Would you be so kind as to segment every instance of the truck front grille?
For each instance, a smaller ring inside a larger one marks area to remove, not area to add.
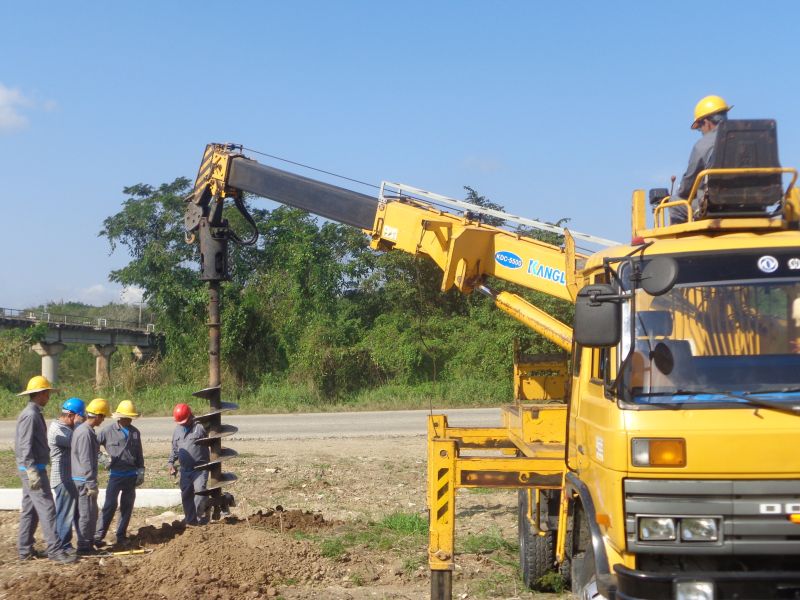
[[[628,551],[637,553],[731,555],[800,554],[800,524],[791,523],[789,514],[800,514],[800,480],[661,480],[627,479],[624,483],[626,521],[626,535]],[[658,542],[639,540],[638,521],[639,516],[692,517],[715,517],[720,519],[720,540],[713,542],[662,541]]]

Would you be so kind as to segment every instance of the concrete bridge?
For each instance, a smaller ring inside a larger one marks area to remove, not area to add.
[[[108,319],[59,314],[48,312],[0,308],[0,330],[19,328],[28,328],[41,324],[46,324],[45,338],[30,348],[42,358],[42,374],[55,384],[58,379],[59,356],[69,343],[87,344],[90,353],[96,357],[96,386],[101,387],[108,383],[110,376],[110,357],[116,351],[118,346],[130,346],[137,361],[143,362],[153,357],[158,348],[161,335],[156,332],[154,325]]]

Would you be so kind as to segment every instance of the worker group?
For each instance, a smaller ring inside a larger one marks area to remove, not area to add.
[[[16,419],[15,456],[22,489],[18,544],[19,559],[25,561],[43,557],[64,564],[75,562],[80,557],[107,553],[105,537],[118,510],[115,547],[123,551],[130,545],[127,533],[136,498],[136,488],[144,483],[145,469],[141,433],[131,422],[139,416],[131,400],[120,401],[113,414],[106,399],[96,398],[86,404],[75,396],[62,403],[60,416],[47,427],[43,413],[52,392],[57,391],[44,376],[34,376],[19,395],[27,397],[28,403]],[[204,427],[194,417],[188,404],[177,404],[172,412],[176,423],[167,468],[171,477],[180,474],[180,490],[186,525],[201,525],[208,521],[208,505],[204,493],[209,472],[195,467],[209,462],[209,448],[199,441],[207,436]],[[99,507],[98,469],[101,465],[110,471],[103,506]],[[34,533],[40,524],[46,545],[45,553],[34,549]],[[100,427],[106,418],[113,418],[114,422]],[[72,544],[74,528],[76,542]]]

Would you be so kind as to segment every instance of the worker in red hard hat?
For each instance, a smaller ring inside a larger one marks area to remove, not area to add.
[[[173,476],[178,473],[174,462],[178,461],[180,472],[180,483],[181,497],[187,525],[205,524],[208,520],[206,514],[207,500],[206,496],[199,494],[206,489],[208,477],[208,470],[195,470],[195,465],[209,463],[209,450],[208,446],[198,441],[207,437],[207,433],[204,427],[195,419],[189,406],[183,403],[179,403],[174,407],[173,414],[174,419],[177,424],[174,431],[172,441],[172,448],[168,461],[169,473]]]

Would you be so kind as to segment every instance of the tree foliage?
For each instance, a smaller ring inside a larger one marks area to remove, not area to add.
[[[400,253],[375,253],[369,249],[365,235],[351,227],[320,221],[299,210],[281,206],[273,210],[250,208],[261,236],[253,246],[231,245],[231,281],[222,284],[222,358],[226,373],[241,385],[254,387],[278,377],[305,384],[317,398],[339,399],[364,388],[387,383],[410,383],[476,378],[495,381],[511,377],[511,351],[515,337],[532,349],[552,349],[549,343],[499,311],[485,297],[440,292],[441,273],[432,262]],[[148,306],[157,314],[157,325],[166,335],[165,365],[176,381],[196,380],[204,375],[207,364],[207,289],[197,276],[198,245],[185,243],[183,227],[183,199],[190,190],[191,182],[183,177],[157,188],[142,183],[123,190],[128,197],[120,212],[105,219],[100,235],[108,239],[111,249],[122,248],[130,254],[130,263],[110,274],[112,281],[143,288]],[[526,290],[516,290],[561,319],[571,321],[571,306]],[[499,210],[503,209],[467,186],[467,201]],[[226,214],[235,230],[247,227],[237,212]],[[493,282],[501,290],[512,286],[503,282]]]

